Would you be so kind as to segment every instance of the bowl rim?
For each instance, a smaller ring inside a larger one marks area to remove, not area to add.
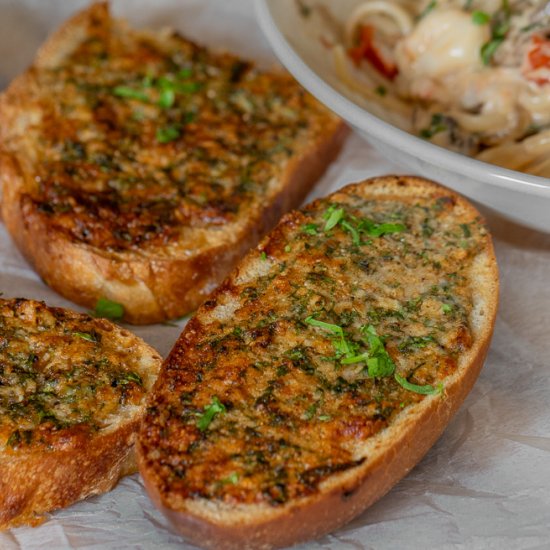
[[[532,194],[544,197],[550,196],[550,179],[505,168],[458,153],[426,141],[385,121],[361,107],[329,84],[316,72],[308,64],[290,43],[278,25],[271,11],[270,4],[278,0],[256,0],[255,5],[257,18],[264,34],[280,60],[293,76],[313,95],[330,109],[353,126],[368,134],[375,134],[378,140],[404,151],[408,154],[434,165],[434,152],[437,153],[438,165],[458,174],[479,181],[481,176],[487,183],[519,192],[518,184],[523,186],[523,190]]]

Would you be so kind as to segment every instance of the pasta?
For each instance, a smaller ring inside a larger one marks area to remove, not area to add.
[[[377,104],[399,121],[400,127],[435,143],[495,164],[550,178],[550,1],[543,0],[365,0],[355,6],[330,44],[337,75],[345,86],[371,103]]]

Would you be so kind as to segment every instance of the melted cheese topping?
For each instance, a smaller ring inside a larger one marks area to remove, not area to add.
[[[140,405],[145,394],[144,384],[150,385],[150,374],[146,370],[147,354],[133,356],[136,346],[136,339],[124,336],[109,322],[46,306],[41,303],[24,300],[0,300],[0,448],[15,449],[24,446],[40,445],[52,448],[65,445],[75,438],[82,437],[120,421],[120,416]]]
[[[486,244],[486,230],[479,220],[461,212],[453,197],[441,194],[428,198],[366,200],[350,191],[318,202],[289,218],[275,230],[255,259],[191,320],[165,371],[163,387],[158,389],[146,420],[147,434],[142,443],[146,456],[161,481],[161,490],[176,498],[203,498],[235,503],[279,503],[315,492],[321,482],[333,473],[355,467],[364,461],[363,445],[371,437],[391,424],[399,413],[426,397],[418,391],[436,392],[456,370],[459,355],[472,346],[472,289],[468,274],[474,258]],[[384,363],[396,369],[374,374]]]

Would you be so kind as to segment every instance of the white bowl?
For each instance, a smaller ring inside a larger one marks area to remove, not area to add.
[[[298,11],[298,3],[294,0],[256,0],[256,12],[261,27],[279,59],[300,83],[318,99],[350,124],[371,144],[390,160],[405,165],[412,171],[442,183],[517,222],[542,231],[550,233],[550,180],[499,167],[447,150],[408,133],[374,115],[372,106],[367,109],[360,99],[342,85],[335,73],[328,51],[322,47],[315,32],[306,31],[303,18]],[[340,0],[331,4],[331,8],[340,13],[348,13],[356,0]]]

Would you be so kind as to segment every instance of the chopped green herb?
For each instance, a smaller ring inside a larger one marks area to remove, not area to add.
[[[134,372],[130,371],[129,372],[123,373],[122,377],[119,379],[119,383],[123,385],[126,385],[132,382],[133,382],[141,386],[143,385],[143,381],[140,375]]]
[[[436,342],[435,338],[431,334],[426,336],[409,336],[398,346],[398,350],[407,352],[416,349],[421,349],[427,347],[431,343]]]
[[[307,234],[312,235],[317,235],[318,233],[318,228],[317,224],[311,223],[307,224],[306,224],[302,227],[302,231]]]
[[[510,22],[512,14],[508,0],[502,0],[502,7],[496,12],[491,21],[491,39],[483,45],[480,52],[483,63],[486,65],[490,64],[494,55],[500,46],[504,41],[510,29],[511,24]]]
[[[361,242],[359,233],[356,227],[354,227],[351,223],[346,220],[341,220],[340,224],[345,230],[351,234],[353,244],[358,245],[360,245],[360,241]]]
[[[444,314],[448,314],[452,312],[453,308],[449,304],[443,303],[441,307],[441,309]]]
[[[143,91],[139,90],[126,86],[116,86],[113,90],[113,94],[119,97],[147,102],[149,101],[149,97]]]
[[[193,93],[199,90],[203,87],[203,84],[199,82],[185,82],[183,83],[179,83],[175,84],[175,88],[178,92],[187,93]]]
[[[234,472],[230,474],[230,475],[223,479],[221,481],[222,484],[230,484],[235,485],[239,482],[239,477],[238,473]]]
[[[538,21],[530,24],[521,28],[520,31],[523,33],[529,32],[538,28],[543,28],[544,24],[540,21]]]
[[[368,373],[370,377],[376,377],[374,378],[389,376],[395,371],[395,364],[386,350],[383,342],[377,334],[374,326],[369,325],[365,328],[363,328],[363,332],[366,337],[369,347],[369,351],[370,359],[376,359],[376,361],[367,360]]]
[[[305,420],[311,420],[314,416],[318,408],[319,404],[319,403],[316,402],[309,406],[307,410],[305,412],[303,416]]]
[[[360,222],[358,227],[359,231],[363,232],[370,236],[375,237],[379,237],[386,234],[400,233],[406,230],[406,226],[402,224],[396,223],[375,223],[369,220],[365,219]]]
[[[332,418],[332,416],[327,414],[322,414],[324,415],[320,415],[318,418],[320,421],[325,422],[330,421]]]
[[[302,0],[297,0],[297,5],[301,16],[305,18],[309,17],[310,16],[312,11],[310,7]]]
[[[163,144],[171,142],[179,138],[181,134],[180,129],[175,126],[169,126],[157,129],[156,138],[158,142]]]
[[[204,408],[204,411],[198,419],[197,424],[198,429],[202,432],[206,431],[206,430],[216,415],[226,412],[226,408],[220,401],[217,396],[214,396],[211,401],[211,403]]]
[[[432,115],[430,125],[426,128],[422,129],[419,134],[422,138],[426,139],[430,139],[437,134],[448,130],[448,126],[445,117],[440,113],[436,113]]]
[[[73,336],[77,337],[84,340],[95,343],[99,340],[97,340],[97,335],[91,333],[77,332],[73,332]]]
[[[262,251],[260,255],[260,257],[262,261],[266,261],[267,259],[267,255],[265,251]]]
[[[367,341],[369,347],[368,351],[356,356],[348,357],[342,360],[342,364],[352,364],[362,362],[367,363],[367,369],[369,377],[377,378],[389,376],[395,371],[395,364],[387,352],[382,341],[376,332],[375,328],[371,325],[366,327],[363,327],[362,331]]]
[[[185,124],[190,123],[194,121],[197,115],[193,112],[186,112],[184,116],[183,121]]]
[[[437,5],[437,1],[436,0],[432,0],[420,14],[418,15],[417,20],[419,20],[423,18],[429,14]]]
[[[171,88],[166,88],[161,90],[160,95],[159,101],[158,103],[160,107],[167,109],[173,106],[175,99],[175,91]]]
[[[312,326],[318,327],[331,332],[339,336],[343,336],[343,330],[340,326],[333,324],[327,323],[316,319],[310,316],[305,319],[306,323]]]
[[[471,236],[471,232],[470,228],[468,224],[464,223],[465,224],[461,224],[460,226],[463,232],[463,236],[466,238],[472,237]]]
[[[487,12],[477,10],[472,13],[472,20],[475,24],[480,25],[484,25],[489,23],[491,19],[491,17]]]
[[[333,324],[327,323],[316,319],[310,316],[305,319],[305,323],[322,329],[330,332],[338,337],[333,343],[338,354],[343,355],[347,355],[351,353],[350,345],[347,341],[343,330],[340,326]]]
[[[290,245],[286,245],[284,248],[284,250],[287,254],[288,253],[291,251],[291,247]]]
[[[358,355],[353,356],[342,359],[341,363],[345,365],[352,364],[354,364],[368,361],[368,360],[370,356],[368,352],[365,352]]]
[[[440,383],[435,387],[431,385],[424,385],[422,386],[411,383],[397,373],[394,374],[395,378],[398,383],[404,388],[409,391],[420,394],[425,395],[430,395],[441,394],[443,391],[443,385]]]
[[[484,44],[481,49],[481,55],[484,65],[489,65],[493,56],[504,40],[504,37],[497,37]]]
[[[178,74],[178,77],[183,79],[191,77],[193,72],[192,68],[188,67],[180,70]]]
[[[380,85],[375,89],[375,93],[382,97],[383,97],[387,95],[387,88],[385,87],[386,86]]]
[[[142,82],[142,87],[147,88],[149,88],[153,86],[153,84],[154,78],[152,74],[148,74],[144,76]]]
[[[100,317],[105,318],[112,320],[119,320],[123,318],[124,314],[124,308],[122,304],[115,302],[103,297],[100,297],[96,304],[95,309],[93,313],[96,317]]]
[[[344,217],[345,213],[343,208],[338,208],[334,205],[333,205],[325,212],[324,217],[326,219],[326,223],[324,229],[325,232],[330,230],[334,228]]]

